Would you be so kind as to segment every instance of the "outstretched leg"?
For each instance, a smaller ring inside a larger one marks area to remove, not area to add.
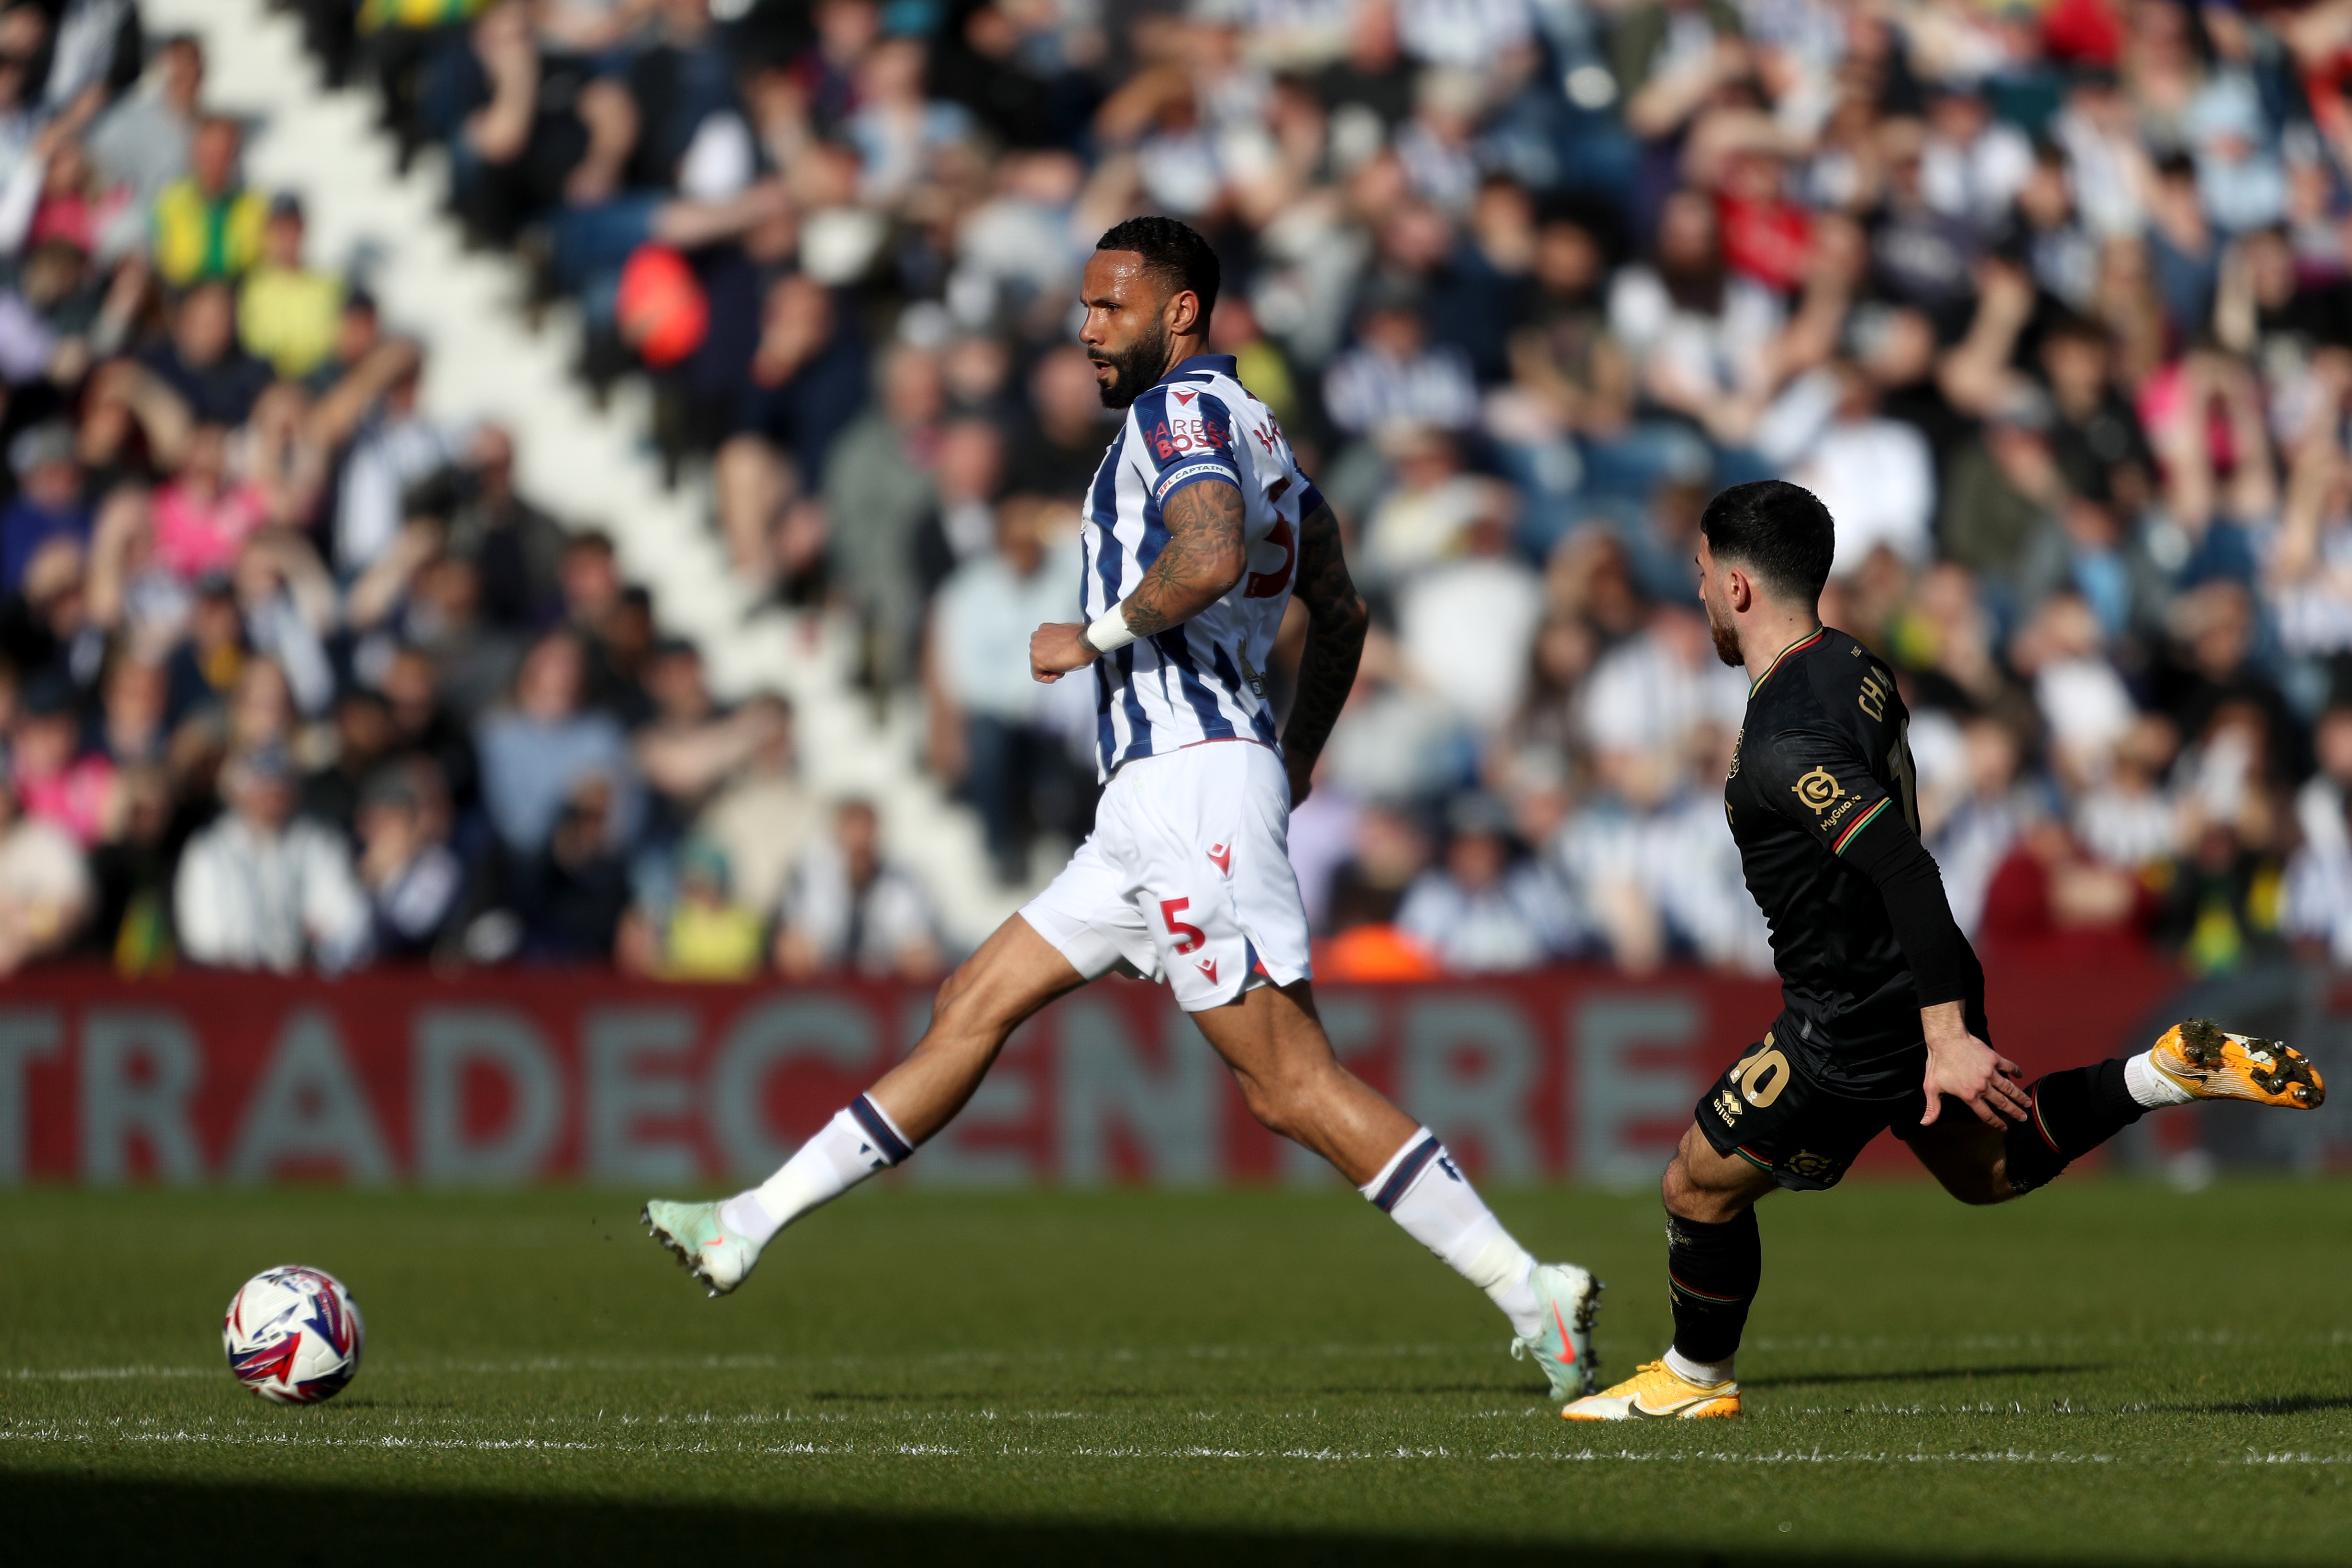
[[[1964,1117],[1946,1116],[1931,1126],[1906,1131],[1916,1155],[1954,1195],[1972,1205],[2002,1203],[2045,1185],[2078,1158],[2103,1143],[2149,1110],[2201,1100],[2233,1099],[2292,1109],[2314,1109],[2325,1100],[2325,1084],[2305,1057],[2279,1042],[2227,1033],[2206,1020],[2190,1020],[2169,1028],[2149,1050],[2048,1074],[2029,1087],[2029,1116],[2000,1131]]]
[[[1244,991],[1233,1002],[1190,1015],[1228,1065],[1253,1114],[1267,1128],[1322,1155],[1415,1239],[1488,1295],[1513,1324],[1516,1355],[1531,1354],[1547,1373],[1555,1398],[1569,1399],[1591,1387],[1591,1329],[1601,1285],[1574,1265],[1541,1265],[1504,1229],[1436,1138],[1347,1069],[1336,1058],[1316,1012],[1308,981],[1281,987],[1266,984]]]
[[[950,1121],[971,1096],[1013,1030],[1048,1003],[1086,983],[1083,975],[1022,916],[1009,918],[940,987],[931,1024],[912,1051],[808,1141],[766,1183],[716,1204],[648,1202],[644,1216],[650,1230],[714,1296],[731,1290],[749,1274],[761,1249],[777,1231],[876,1173],[898,1163]]]

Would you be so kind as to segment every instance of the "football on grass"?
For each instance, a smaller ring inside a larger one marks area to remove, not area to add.
[[[331,1397],[355,1377],[362,1353],[364,1324],[346,1288],[331,1276],[316,1268],[289,1265],[269,1268],[247,1282],[232,1300],[224,1319],[223,1340],[231,1371],[257,1396],[279,1404],[316,1404]]]

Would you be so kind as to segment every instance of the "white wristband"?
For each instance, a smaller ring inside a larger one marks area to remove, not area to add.
[[[1122,604],[1114,604],[1105,614],[1091,624],[1082,635],[1082,640],[1099,653],[1106,654],[1136,641],[1135,634],[1127,626]]]

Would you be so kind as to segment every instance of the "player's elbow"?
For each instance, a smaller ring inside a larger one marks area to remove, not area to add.
[[[1310,626],[1318,638],[1341,638],[1360,645],[1369,630],[1370,617],[1368,605],[1359,594],[1350,586],[1336,596],[1310,599],[1307,601]]]
[[[1241,583],[1247,571],[1247,553],[1245,549],[1237,545],[1212,552],[1202,561],[1200,567],[1201,584],[1211,599],[1221,599]]]

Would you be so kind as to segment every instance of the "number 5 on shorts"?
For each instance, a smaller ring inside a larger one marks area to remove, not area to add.
[[[1206,938],[1203,930],[1176,918],[1189,909],[1189,897],[1160,900],[1160,906],[1164,923],[1170,934],[1177,939],[1176,950],[1179,954],[1190,954],[1204,944]]]

